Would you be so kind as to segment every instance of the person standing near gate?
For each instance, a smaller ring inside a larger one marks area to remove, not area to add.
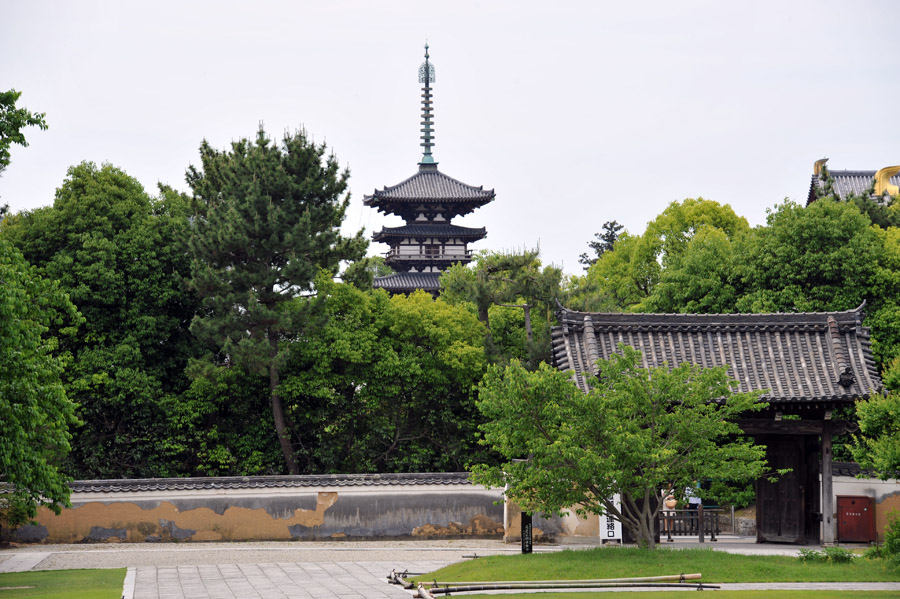
[[[669,532],[670,525],[674,530],[674,521],[675,509],[677,505],[677,500],[674,495],[671,486],[665,493],[664,503],[663,518],[664,531]]]
[[[697,481],[694,481],[692,486],[685,487],[685,497],[688,503],[688,517],[690,524],[691,535],[699,532],[698,511],[702,501],[697,493],[697,489],[699,488]]]

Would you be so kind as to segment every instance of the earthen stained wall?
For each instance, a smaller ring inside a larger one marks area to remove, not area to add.
[[[27,542],[60,543],[110,542],[289,540],[437,537],[503,537],[502,507],[495,504],[503,494],[467,485],[462,488],[431,489],[386,487],[377,489],[284,490],[278,493],[218,493],[205,495],[194,493],[130,493],[117,497],[114,493],[92,498],[88,492],[72,496],[72,507],[56,515],[46,508],[39,511],[36,525],[20,529],[19,540]]]

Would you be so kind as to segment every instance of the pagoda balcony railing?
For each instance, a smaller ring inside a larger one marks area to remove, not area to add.
[[[471,260],[474,252],[470,250],[464,252],[446,253],[434,253],[412,254],[406,254],[391,250],[385,254],[385,260],[416,261],[456,261]]]

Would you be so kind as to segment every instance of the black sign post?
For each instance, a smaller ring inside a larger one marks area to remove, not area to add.
[[[524,511],[521,514],[521,554],[528,554],[532,553],[533,545],[532,516]]]

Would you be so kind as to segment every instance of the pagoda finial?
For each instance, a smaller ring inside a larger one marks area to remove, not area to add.
[[[431,150],[434,144],[433,142],[431,84],[435,81],[435,70],[433,64],[430,63],[429,46],[426,40],[425,47],[425,61],[419,68],[419,82],[424,84],[422,98],[422,120],[421,124],[423,128],[419,130],[424,134],[419,138],[423,140],[421,146],[425,149],[420,163],[420,170],[427,165],[435,165],[437,164],[432,155]]]

